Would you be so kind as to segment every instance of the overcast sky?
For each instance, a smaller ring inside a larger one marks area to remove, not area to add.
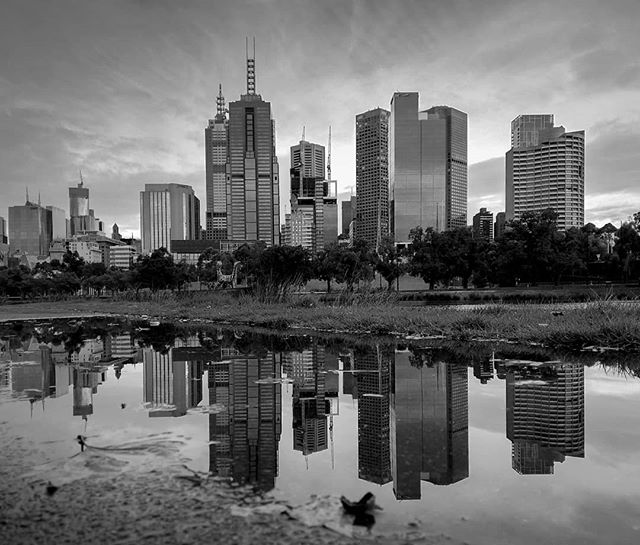
[[[329,124],[332,128],[333,175],[342,194],[355,187],[355,115],[378,106],[387,108],[394,91],[419,91],[422,109],[445,103],[469,113],[469,220],[481,205],[497,212],[504,209],[504,154],[509,146],[509,122],[521,113],[550,113],[568,130],[586,130],[586,220],[599,224],[623,220],[640,209],[640,2],[636,0],[542,0],[523,2],[515,0],[370,1],[328,0],[196,1],[156,0],[0,0],[0,215],[7,217],[7,206],[23,203],[27,185],[33,201],[40,191],[42,202],[68,209],[68,186],[76,184],[81,167],[95,213],[110,227],[115,220],[126,234],[139,231],[139,192],[146,183],[174,182],[192,185],[205,207],[203,127],[214,113],[218,83],[222,83],[227,102],[245,92],[245,36],[256,36],[256,91],[271,103],[276,125],[283,202],[288,202],[289,147],[299,141],[305,125],[307,140],[326,144]]]

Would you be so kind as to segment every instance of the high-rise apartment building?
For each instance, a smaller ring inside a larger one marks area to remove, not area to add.
[[[472,231],[474,240],[484,240],[490,243],[494,238],[494,230],[493,213],[484,208],[480,208],[479,212],[473,216],[473,227]]]
[[[565,132],[564,126],[554,126],[553,114],[518,115],[511,123],[511,148],[506,154],[506,220],[519,219],[524,212],[537,212],[547,209],[552,209],[558,214],[557,225],[559,230],[565,230],[571,227],[583,227],[584,220],[584,131]]]
[[[467,226],[467,114],[449,106],[436,106],[424,111],[419,112],[419,97],[417,92],[405,93],[394,93],[391,102],[391,111],[389,125],[389,170],[391,230],[396,243],[405,244],[409,242],[409,233],[414,227],[432,228],[437,231]]]
[[[389,229],[389,111],[377,108],[360,114],[356,115],[356,175],[357,211],[355,217],[355,238],[366,240],[373,248],[378,245],[382,237],[388,235]]]
[[[142,240],[142,253],[146,254],[163,247],[171,252],[171,240],[195,240],[200,238],[200,203],[193,190],[190,186],[173,183],[166,184],[145,184],[145,190],[140,193],[140,216]]]
[[[240,100],[229,103],[227,182],[227,238],[231,241],[262,241],[269,245],[278,244],[280,226],[279,205],[279,169],[275,146],[275,123],[271,116],[271,104],[263,100],[255,90],[255,49],[253,57],[247,59],[247,94],[241,95]]]
[[[51,210],[27,200],[24,205],[9,207],[9,239],[10,253],[18,252],[32,256],[45,257],[49,255],[49,246],[52,240],[52,215]]]
[[[214,118],[209,120],[208,125],[205,129],[205,158],[206,192],[206,240],[222,240],[227,238],[227,178],[226,174],[227,156],[227,126],[228,122],[225,107],[225,102],[222,92],[222,86],[220,85],[218,96],[216,100],[217,112]]]

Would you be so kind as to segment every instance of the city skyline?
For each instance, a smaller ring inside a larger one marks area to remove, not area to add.
[[[294,8],[279,2],[248,2],[226,5],[194,2],[185,7],[166,3],[48,4],[39,1],[4,3],[0,36],[8,55],[0,73],[3,83],[1,140],[3,207],[21,203],[26,185],[32,194],[42,193],[42,202],[66,209],[65,189],[77,182],[77,168],[81,168],[105,226],[117,222],[125,233],[138,232],[136,199],[122,199],[122,192],[151,183],[174,182],[192,186],[202,200],[205,195],[203,124],[216,113],[215,98],[221,81],[227,97],[234,97],[244,90],[244,35],[256,36],[256,86],[272,104],[279,163],[285,164],[289,147],[298,141],[303,125],[310,140],[323,142],[328,124],[333,128],[333,170],[343,196],[355,185],[354,115],[377,107],[388,108],[393,91],[415,88],[424,104],[451,104],[469,114],[469,214],[484,206],[495,213],[504,209],[504,153],[509,147],[509,122],[520,114],[553,112],[565,127],[586,130],[586,220],[599,224],[624,220],[638,208],[639,92],[640,71],[634,55],[638,41],[634,26],[639,9],[636,2],[621,0],[605,6],[583,1],[576,11],[570,2],[553,8],[554,17],[542,24],[541,6],[515,2],[466,3],[405,2],[393,7],[381,2],[328,2],[320,5],[304,2]],[[281,213],[288,202],[286,184],[280,184]],[[395,39],[372,41],[371,27],[380,32]],[[299,22],[303,13],[315,22],[312,30]],[[593,28],[593,19],[606,23]],[[275,26],[287,31],[269,32]]]

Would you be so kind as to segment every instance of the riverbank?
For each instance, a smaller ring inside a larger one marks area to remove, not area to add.
[[[416,524],[407,527],[406,531],[389,535],[371,535],[364,527],[354,527],[349,517],[343,515],[338,498],[311,498],[306,505],[292,506],[265,495],[255,493],[248,487],[235,486],[227,482],[196,474],[177,464],[153,470],[136,469],[124,471],[116,464],[105,464],[104,459],[91,462],[91,449],[77,454],[73,465],[83,477],[71,477],[61,481],[41,470],[34,476],[33,458],[46,458],[29,438],[11,437],[4,423],[0,421],[0,460],[0,542],[15,545],[62,543],[70,545],[105,544],[113,545],[218,543],[235,544],[291,544],[306,543],[355,545],[362,542],[353,536],[367,536],[367,542],[396,544],[435,545],[441,544],[456,545],[457,541],[442,535],[429,535]],[[55,489],[46,490],[49,477]]]
[[[302,331],[356,335],[387,335],[408,339],[438,338],[456,341],[487,340],[535,344],[563,350],[604,349],[632,352],[640,351],[640,304],[636,301],[595,300],[589,303],[556,305],[508,304],[456,307],[437,306],[403,307],[390,296],[355,297],[338,305],[321,304],[305,296],[292,298],[286,303],[265,303],[248,296],[235,297],[224,293],[196,292],[184,294],[167,294],[144,301],[124,300],[85,299],[0,306],[0,321],[115,315],[136,318],[143,316],[155,320],[197,325],[203,324],[256,327],[274,331]]]

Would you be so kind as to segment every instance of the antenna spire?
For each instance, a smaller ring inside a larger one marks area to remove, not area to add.
[[[250,57],[249,50],[249,40],[246,36],[246,42],[247,82],[247,95],[255,95],[255,36],[253,39],[253,52]]]
[[[305,141],[305,136],[306,126],[303,125],[302,133],[302,137],[301,140],[304,141]]]
[[[225,100],[222,91],[222,84],[219,84],[219,92],[217,98],[216,97],[217,114],[219,117],[223,117],[225,113]]]
[[[327,168],[327,180],[330,181],[332,180],[331,171],[331,125],[329,125],[328,146]]]
[[[80,180],[79,187],[83,187],[84,182],[83,179],[81,169],[79,169],[79,174]]]
[[[29,198],[28,187],[25,188],[26,192],[26,204],[29,204]]]
[[[38,194],[38,206],[41,206],[41,195],[39,191]]]

